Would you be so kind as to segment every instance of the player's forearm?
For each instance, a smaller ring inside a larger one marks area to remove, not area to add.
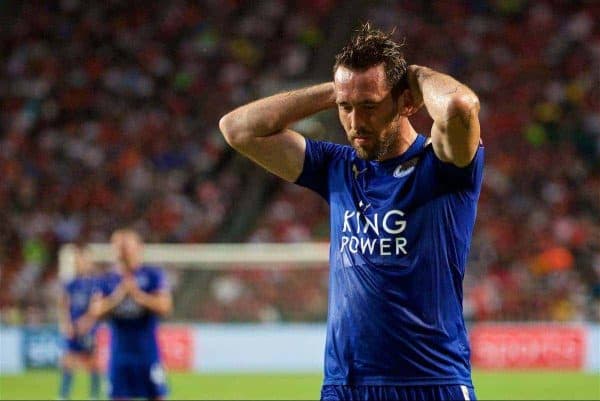
[[[134,295],[134,300],[139,304],[149,310],[162,316],[166,316],[172,312],[172,298],[169,294],[161,292],[162,293],[151,294],[140,291]]]
[[[72,331],[73,327],[70,318],[68,308],[68,300],[64,294],[59,297],[57,306],[58,312],[58,323],[59,331],[64,334],[69,335]]]
[[[92,318],[97,320],[102,318],[115,308],[123,300],[124,296],[120,291],[116,291],[113,294],[105,297],[99,298],[93,302],[90,306],[89,313]]]
[[[59,310],[58,316],[58,325],[60,330],[64,332],[66,330],[71,327],[72,327],[71,322],[68,315],[65,311]]]
[[[443,130],[450,120],[458,118],[467,125],[472,121],[472,115],[479,113],[479,102],[478,98],[472,90],[465,85],[450,76],[422,66],[411,65],[409,68],[409,79],[412,93],[417,96],[417,101],[420,96],[427,111],[436,124]]]
[[[75,322],[74,327],[75,331],[80,335],[84,335],[88,333],[95,324],[97,320],[91,313],[88,312],[82,316]]]
[[[95,319],[99,319],[103,317],[107,314],[113,309],[117,306],[117,303],[109,297],[107,297],[107,298],[99,302],[98,304],[91,314]]]
[[[68,315],[63,313],[59,313],[58,316],[58,323],[59,331],[64,334],[66,335],[70,335],[73,331],[73,326]]]
[[[237,108],[221,118],[219,126],[223,134],[230,145],[234,146],[252,138],[268,136],[278,133],[293,123],[323,110],[333,107],[335,103],[335,97],[333,83],[329,82],[264,98]]]

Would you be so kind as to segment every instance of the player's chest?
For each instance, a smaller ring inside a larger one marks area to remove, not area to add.
[[[133,278],[138,288],[145,292],[150,292],[152,284],[152,281],[150,275],[143,271],[139,271],[134,273]],[[124,278],[120,275],[114,277],[110,284],[111,292],[115,290],[122,282]]]
[[[89,291],[85,291],[85,289],[79,289],[74,291],[73,291],[70,297],[70,301],[73,308],[79,309],[86,308],[89,302],[90,296],[90,295]]]
[[[113,316],[120,319],[130,320],[133,319],[138,319],[147,314],[146,309],[135,301],[131,296],[126,296],[115,308],[113,311]],[[144,292],[150,292],[151,286],[151,280],[149,276],[142,271],[134,273],[134,279],[139,289]],[[122,276],[119,281],[122,281]]]
[[[419,157],[407,161],[382,167],[374,167],[366,163],[352,163],[342,167],[339,174],[344,180],[334,180],[331,185],[331,195],[330,203],[344,210],[356,211],[366,215],[381,214],[394,210],[410,211],[418,208],[431,200],[434,196],[431,180],[426,168],[419,163]]]
[[[86,308],[89,302],[89,300],[93,291],[93,287],[91,283],[84,281],[79,281],[72,286],[69,291],[70,302],[73,307],[81,309],[82,308]]]

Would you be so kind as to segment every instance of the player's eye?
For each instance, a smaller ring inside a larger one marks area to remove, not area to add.
[[[375,109],[377,105],[373,103],[368,103],[363,105],[363,108],[367,110],[373,110]]]

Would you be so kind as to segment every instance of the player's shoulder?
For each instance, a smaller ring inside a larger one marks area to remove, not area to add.
[[[167,288],[167,283],[168,279],[165,271],[162,267],[154,265],[148,265],[144,264],[138,269],[138,273],[137,278],[139,284],[151,292]]]
[[[450,162],[446,162],[440,159],[435,152],[433,146],[432,142],[430,137],[427,137],[423,147],[420,153],[420,157],[423,158],[434,161],[438,164],[445,165],[458,169],[467,169],[473,165],[478,163],[482,163],[484,158],[485,148],[481,140],[470,164],[464,167],[459,167],[455,166]]]
[[[322,153],[326,153],[330,159],[347,159],[351,158],[355,152],[351,146],[347,145],[340,144],[325,140],[318,140],[307,138],[307,147],[313,152],[317,150]]]
[[[140,266],[140,270],[153,272],[158,271],[162,271],[163,269],[163,267],[157,265],[151,264],[144,264]]]
[[[118,279],[122,276],[121,275],[115,268],[111,268],[113,269],[108,270],[101,274],[97,276],[99,280],[113,280]]]
[[[160,276],[164,275],[164,269],[163,267],[151,264],[144,264],[138,268],[140,273],[152,276]]]
[[[72,292],[73,290],[77,285],[77,276],[75,276],[64,282],[63,285],[64,291],[68,293]]]
[[[90,275],[90,280],[93,284],[98,285],[104,282],[107,278],[108,277],[109,277],[114,273],[108,272],[98,272],[91,276]]]
[[[122,275],[118,272],[114,270],[109,270],[98,275],[97,274],[96,280],[97,284],[102,287],[109,287],[116,286],[122,279]]]

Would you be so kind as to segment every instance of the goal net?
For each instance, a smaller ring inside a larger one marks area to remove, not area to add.
[[[144,249],[144,263],[163,267],[167,272],[174,299],[175,308],[171,320],[193,322],[318,322],[326,320],[327,308],[328,261],[329,243],[284,243],[280,244],[258,243],[241,243],[237,244],[145,244]],[[88,246],[93,261],[99,271],[110,269],[115,261],[110,244],[93,243]],[[74,245],[67,244],[61,248],[59,255],[59,278],[66,282],[74,273]]]

